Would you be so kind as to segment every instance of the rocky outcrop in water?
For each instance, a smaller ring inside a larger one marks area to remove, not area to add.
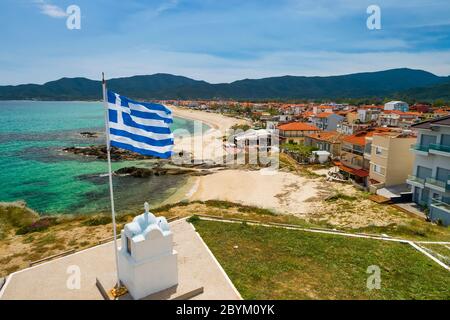
[[[73,154],[78,155],[93,157],[99,160],[107,160],[107,153],[106,146],[102,145],[94,145],[87,147],[68,147],[63,149],[63,151]],[[158,159],[158,163],[172,163],[170,159],[161,159],[149,156],[145,156],[129,151],[112,147],[111,150],[111,160],[114,161],[140,160],[151,159]],[[181,164],[174,162],[175,165],[186,168],[199,169],[209,169],[220,168],[224,167],[224,164],[217,164],[211,161],[200,162],[198,163],[191,159]]]
[[[210,173],[209,171],[205,170],[196,170],[181,168],[164,168],[159,166],[152,168],[145,168],[137,167],[131,166],[133,167],[126,167],[115,171],[115,174],[122,175],[129,175],[135,177],[141,178],[145,178],[153,176],[174,175],[190,175],[195,176],[206,175]]]
[[[94,157],[100,160],[107,160],[107,153],[106,146],[101,145],[95,146],[94,145],[87,147],[72,147],[64,148],[63,151],[68,152],[74,154],[87,156]],[[129,151],[112,147],[111,148],[111,160],[114,161],[138,160],[151,159],[155,158],[150,156],[145,156]]]
[[[100,134],[96,132],[91,132],[88,131],[84,132],[80,132],[80,134],[82,137],[89,138],[97,138],[101,135]]]

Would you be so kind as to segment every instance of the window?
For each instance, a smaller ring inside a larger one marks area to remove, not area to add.
[[[362,166],[362,162],[361,159],[357,158],[358,157],[353,157],[351,160],[351,164],[354,165],[358,166]]]
[[[432,170],[433,169],[420,166],[417,166],[417,177],[422,179],[431,178],[432,176]]]
[[[436,136],[432,135],[421,134],[421,145],[427,147],[431,144],[435,144],[436,142]]]
[[[131,239],[128,237],[126,237],[126,247],[127,253],[131,255]]]
[[[377,146],[376,145],[375,150],[376,155],[382,155],[382,151],[381,147]]]
[[[373,171],[378,174],[383,175],[383,172],[382,167],[376,164],[373,164]]]
[[[364,153],[369,154],[370,156],[371,152],[372,144],[371,142],[367,142],[364,148]]]
[[[437,167],[436,177],[436,181],[437,180],[447,183],[448,180],[450,180],[450,170],[448,169]]]
[[[446,146],[450,146],[450,135],[448,134],[442,134],[441,139],[441,140],[440,144]]]

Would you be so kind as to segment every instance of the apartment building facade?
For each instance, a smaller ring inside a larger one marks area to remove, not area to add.
[[[377,121],[379,116],[381,112],[381,109],[377,107],[365,107],[357,110],[357,119],[358,119],[360,123],[368,123],[373,121]]]
[[[416,139],[415,135],[411,133],[399,132],[392,131],[388,132],[376,133],[369,137],[366,137],[366,143],[365,147],[364,158],[370,161],[369,177],[371,185],[376,186],[376,189],[384,187],[389,187],[404,184],[413,168],[414,162],[414,156],[410,151],[410,146],[415,143]]]
[[[390,101],[384,105],[384,110],[394,110],[399,111],[406,112],[409,110],[409,106],[406,102],[400,101]]]
[[[312,124],[320,129],[324,131],[335,131],[340,123],[342,123],[345,118],[345,117],[342,116],[331,112],[323,112],[317,114],[311,118]]]
[[[417,131],[417,139],[416,144],[412,145],[411,149],[415,156],[415,161],[412,173],[408,178],[407,183],[412,186],[413,200],[420,205],[428,207],[430,220],[442,222],[445,225],[450,225],[450,116],[443,117],[416,124],[411,127]]]
[[[364,158],[364,152],[366,141],[366,136],[371,133],[364,131],[350,136],[344,137],[342,141],[340,162],[338,166],[341,173],[354,181],[358,184],[364,187],[368,186],[369,166],[369,160]]]
[[[416,123],[420,120],[420,114],[416,112],[389,111],[384,111],[379,115],[378,125],[381,126],[407,128]]]

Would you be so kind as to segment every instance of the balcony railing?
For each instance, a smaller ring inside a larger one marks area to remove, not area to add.
[[[413,149],[419,151],[428,152],[430,148],[430,146],[426,146],[419,144],[413,144],[412,146],[411,144],[411,149]]]
[[[432,178],[426,178],[425,182],[432,185],[442,188],[446,190],[450,190],[450,185],[447,181],[443,181]]]
[[[424,183],[425,185],[425,179],[421,178],[418,177],[413,175],[409,175],[407,180],[418,183],[423,185]]]
[[[429,147],[430,149],[444,152],[450,153],[450,146],[446,145],[438,144],[430,144]]]
[[[341,150],[347,152],[352,153],[353,151],[351,148],[345,147],[340,148],[343,149]]]
[[[449,214],[450,214],[450,204],[446,203],[443,202],[435,199],[432,199],[431,202],[431,206],[443,211]]]

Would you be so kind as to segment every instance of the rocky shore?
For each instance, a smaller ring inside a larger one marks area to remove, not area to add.
[[[82,137],[89,138],[97,138],[101,135],[97,132],[92,132],[86,131],[84,132],[80,132],[80,134]]]
[[[94,157],[99,160],[107,160],[107,153],[106,146],[102,145],[93,145],[86,147],[72,147],[64,148],[63,151],[78,155]],[[154,157],[141,155],[133,152],[113,147],[111,147],[111,161],[123,161],[151,159],[154,159]]]
[[[90,157],[94,158],[98,160],[107,160],[107,153],[106,146],[102,145],[92,145],[87,147],[68,147],[63,149],[63,151],[69,153],[77,155]],[[161,159],[150,156],[146,156],[136,153],[122,149],[111,147],[111,161],[124,161],[141,160],[158,159],[158,164],[170,164],[172,160],[168,159]],[[182,168],[203,169],[208,169],[221,168],[225,166],[222,164],[217,164],[210,161],[208,162],[196,162],[192,159],[186,161],[182,164],[175,165]]]
[[[151,168],[143,168],[137,167],[131,166],[133,167],[126,167],[115,171],[115,174],[120,175],[127,175],[139,178],[145,178],[153,176],[174,175],[184,175],[182,174],[193,176],[203,176],[212,173],[208,170],[198,170],[182,168],[165,168],[158,166]]]

